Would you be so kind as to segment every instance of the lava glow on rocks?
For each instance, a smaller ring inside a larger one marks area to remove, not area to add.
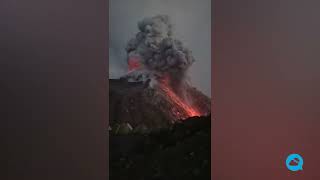
[[[162,78],[158,79],[158,83],[159,87],[165,94],[175,107],[176,106],[179,111],[175,112],[174,113],[177,118],[179,117],[182,118],[187,118],[197,116],[201,116],[201,113],[185,101],[184,99],[177,95],[170,85],[170,78],[168,75],[164,75]],[[138,57],[133,56],[129,58],[128,63],[128,72],[139,71],[139,69],[142,69],[141,64],[139,57]]]
[[[165,93],[169,98],[170,99],[171,99],[173,103],[181,109],[185,111],[185,114],[189,117],[200,116],[201,114],[194,108],[187,103],[173,91],[169,84],[169,78],[166,78],[166,77],[162,79],[159,84],[160,84],[160,87]]]

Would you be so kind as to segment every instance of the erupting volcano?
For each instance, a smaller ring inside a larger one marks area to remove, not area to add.
[[[168,16],[161,15],[150,18],[146,18],[138,23],[139,32],[128,43],[126,48],[128,68],[128,73],[119,80],[110,80],[110,117],[111,123],[128,123],[134,128],[141,125],[149,127],[162,127],[187,118],[197,116],[202,116],[210,114],[210,99],[205,95],[190,85],[187,75],[188,70],[195,60],[190,50],[184,46],[182,42],[174,38],[172,34],[172,26]]]

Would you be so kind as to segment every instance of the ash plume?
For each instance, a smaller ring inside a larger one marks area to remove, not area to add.
[[[129,67],[132,66],[132,70],[143,69],[144,72],[141,71],[133,73],[135,77],[138,74],[139,77],[149,78],[154,77],[159,77],[161,78],[165,76],[170,79],[170,82],[174,81],[174,82],[179,84],[185,79],[187,70],[192,64],[195,60],[191,52],[188,48],[184,47],[183,43],[179,40],[173,37],[172,26],[170,19],[167,15],[158,15],[153,17],[144,19],[138,23],[138,27],[139,31],[134,38],[129,41],[126,48]],[[146,74],[145,71],[150,72]]]

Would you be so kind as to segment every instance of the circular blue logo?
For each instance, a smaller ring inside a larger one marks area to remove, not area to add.
[[[287,157],[286,162],[286,164],[287,168],[291,171],[297,171],[302,170],[303,162],[304,164],[303,160],[302,156],[301,156],[298,154],[291,154]]]

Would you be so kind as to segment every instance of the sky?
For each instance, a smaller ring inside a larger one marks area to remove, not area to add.
[[[118,78],[127,72],[126,57],[125,47],[127,42],[138,32],[137,23],[145,17],[150,17],[161,14],[167,15],[170,17],[173,24],[174,32],[174,36],[183,42],[185,46],[191,50],[196,61],[190,68],[188,75],[193,85],[207,95],[211,97],[211,0],[128,0],[109,0],[109,11],[109,78]]]

